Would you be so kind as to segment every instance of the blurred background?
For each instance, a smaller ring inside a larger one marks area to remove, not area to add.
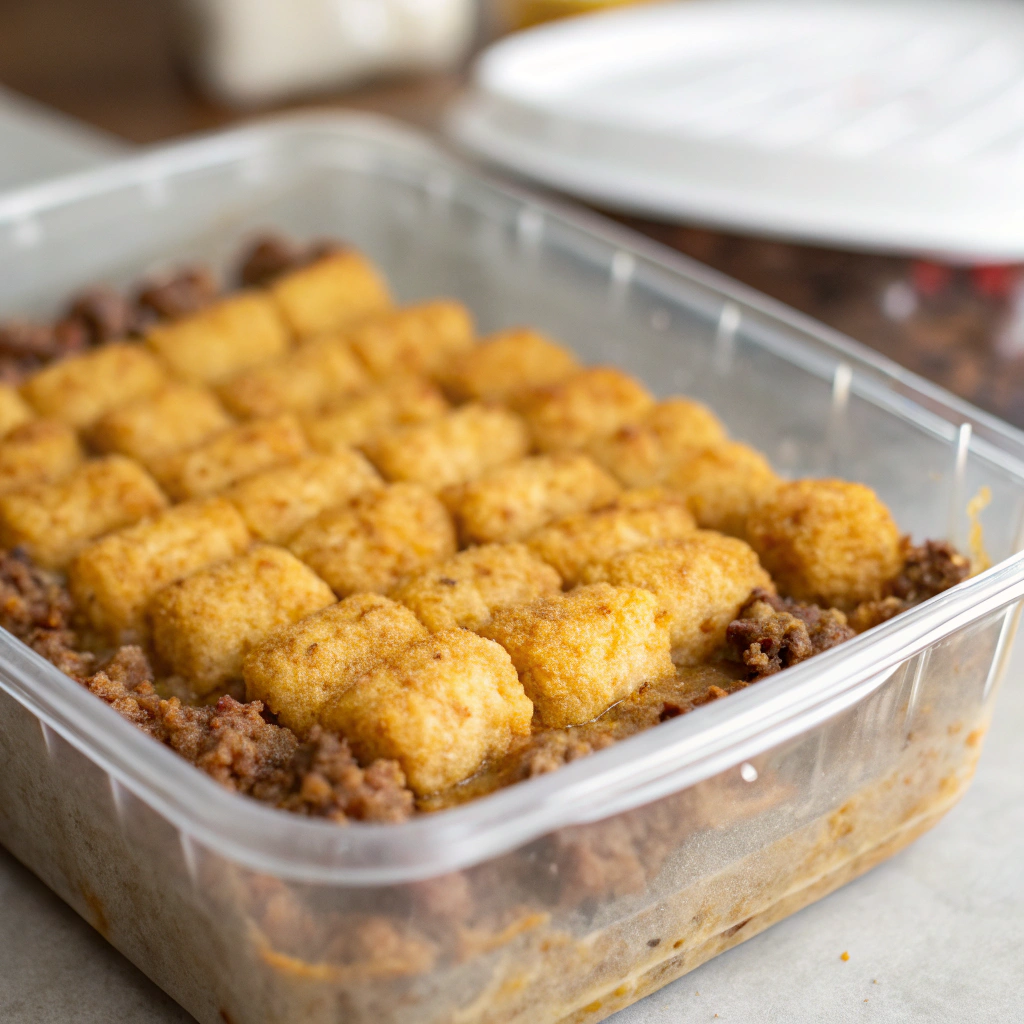
[[[444,137],[450,106],[472,89],[474,58],[501,36],[556,18],[581,15],[558,26],[561,33],[594,20],[594,10],[628,5],[626,0],[99,0],[0,0],[0,85],[126,142],[146,144],[275,112],[308,107],[358,109],[400,118]],[[660,241],[816,317],[990,411],[1024,427],[1024,285],[1020,266],[1004,246],[990,258],[982,250],[959,255],[856,240],[820,237],[809,243],[803,233],[740,218],[704,217],[699,203],[661,215],[652,203],[610,203],[581,188],[583,199]],[[1022,111],[1021,65],[980,45],[956,58],[961,91],[988,96],[1013,94]],[[901,84],[901,101],[921,103],[922,89]],[[923,23],[949,6],[917,4]],[[990,30],[999,37],[998,6]],[[767,18],[773,16],[772,0],[763,0]],[[537,174],[541,187],[559,185]],[[706,9],[717,0],[691,0]],[[879,4],[864,3],[865,17]]]

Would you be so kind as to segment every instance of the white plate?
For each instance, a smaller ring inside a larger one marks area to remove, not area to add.
[[[690,0],[566,21],[510,37],[485,52],[475,71],[473,90],[451,115],[454,138],[478,155],[568,192],[624,211],[864,248],[943,253],[978,259],[1024,260],[1024,4],[986,0]]]

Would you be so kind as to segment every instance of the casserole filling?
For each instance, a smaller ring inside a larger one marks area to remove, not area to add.
[[[142,285],[130,299],[103,287],[82,294],[53,325],[8,324],[0,335],[0,624],[143,730],[230,788],[287,810],[331,819],[391,822],[459,803],[559,766],[736,691],[838,644],[966,579],[972,564],[945,542],[912,543],[868,486],[835,479],[783,480],[756,449],[731,439],[713,412],[686,396],[658,400],[636,379],[612,366],[583,366],[566,346],[527,327],[478,338],[468,309],[448,299],[396,309],[383,276],[365,256],[339,245],[264,238],[242,255],[237,288],[222,294],[210,273],[194,268]]]

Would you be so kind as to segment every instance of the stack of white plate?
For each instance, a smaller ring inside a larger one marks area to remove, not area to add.
[[[507,38],[486,52],[477,66],[472,91],[451,115],[454,137],[475,154],[544,183],[623,211],[858,247],[936,253],[988,260],[1024,259],[1024,3],[973,0],[689,0],[565,21]]]

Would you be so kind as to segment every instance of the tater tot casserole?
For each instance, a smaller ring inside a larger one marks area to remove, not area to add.
[[[202,269],[186,269],[129,297],[101,287],[75,297],[62,324],[74,326],[77,347],[47,365],[32,364],[0,385],[0,624],[143,730],[231,789],[287,810],[336,821],[394,822],[443,809],[561,765],[746,687],[861,633],[967,579],[972,564],[948,543],[907,538],[873,490],[853,480],[784,478],[695,396],[656,397],[645,383],[611,365],[586,366],[558,339],[517,324],[480,338],[470,309],[449,298],[399,307],[381,271],[363,254],[330,242],[299,246],[267,236],[247,248],[232,286],[222,291]]]

